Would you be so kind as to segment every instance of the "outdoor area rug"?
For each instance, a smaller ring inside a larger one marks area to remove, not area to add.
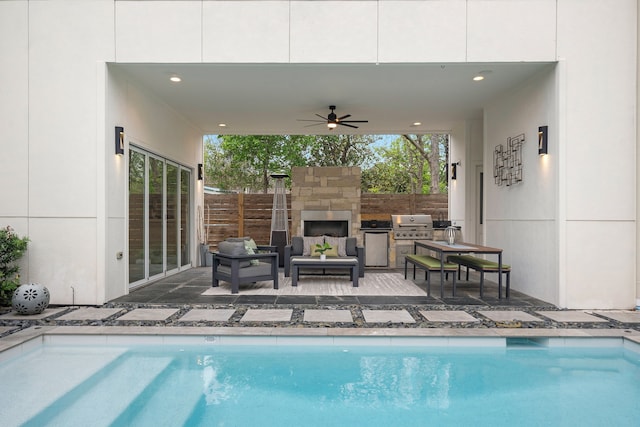
[[[426,296],[426,293],[410,280],[405,280],[402,273],[365,273],[365,277],[359,278],[359,287],[354,289],[348,275],[300,275],[297,287],[291,287],[291,277],[285,277],[280,271],[279,280],[279,289],[273,289],[273,281],[258,282],[251,284],[240,285],[240,292],[244,295],[326,295],[331,296],[335,295],[346,296],[350,295],[359,296]],[[200,295],[231,295],[231,284],[221,281],[219,287],[210,287]]]

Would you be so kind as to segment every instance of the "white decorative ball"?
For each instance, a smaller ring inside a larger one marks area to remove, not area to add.
[[[49,306],[50,296],[48,289],[44,286],[40,284],[34,284],[32,283],[20,285],[14,292],[12,299],[12,308],[18,313],[24,315],[29,315],[40,314]]]

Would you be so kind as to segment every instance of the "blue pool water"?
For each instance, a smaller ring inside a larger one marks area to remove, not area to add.
[[[0,418],[3,426],[251,426],[438,426],[446,425],[503,426],[640,426],[640,354],[620,347],[606,348],[526,347],[502,348],[447,347],[231,346],[92,347],[47,345],[0,364]]]

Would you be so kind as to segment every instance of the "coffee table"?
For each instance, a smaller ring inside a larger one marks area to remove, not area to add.
[[[358,270],[359,264],[357,258],[347,257],[349,258],[337,257],[328,257],[323,261],[319,257],[293,256],[290,261],[292,269],[292,286],[297,286],[299,275],[299,268],[306,267],[328,269],[350,269],[350,279],[353,283],[353,287],[358,287]]]

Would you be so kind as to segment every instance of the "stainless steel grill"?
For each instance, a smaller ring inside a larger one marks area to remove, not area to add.
[[[392,215],[392,228],[395,240],[408,240],[433,239],[433,223],[431,215]]]

